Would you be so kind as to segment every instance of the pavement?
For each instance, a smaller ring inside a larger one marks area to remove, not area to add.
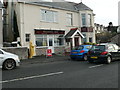
[[[21,64],[28,64],[41,63],[46,63],[51,62],[62,61],[69,60],[70,59],[68,55],[67,56],[63,55],[54,55],[50,57],[42,56],[35,56],[32,58],[21,60]]]

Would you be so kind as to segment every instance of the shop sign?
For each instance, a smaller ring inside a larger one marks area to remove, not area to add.
[[[35,30],[35,34],[65,34],[65,31],[55,30]]]

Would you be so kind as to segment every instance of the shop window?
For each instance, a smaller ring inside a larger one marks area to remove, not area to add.
[[[64,45],[64,38],[62,36],[58,35],[59,36],[55,36],[54,41],[54,45],[56,46],[60,46]]]
[[[64,45],[64,38],[59,38],[59,44],[60,46]]]
[[[30,34],[26,34],[26,42],[29,42],[30,40]]]
[[[40,36],[36,36],[36,46],[47,46],[47,36],[39,35]]]

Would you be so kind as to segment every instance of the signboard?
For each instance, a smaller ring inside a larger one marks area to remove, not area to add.
[[[35,34],[65,34],[65,31],[57,30],[36,30],[35,28]]]
[[[52,56],[52,50],[51,49],[47,49],[46,55],[47,54],[46,56],[48,57]]]

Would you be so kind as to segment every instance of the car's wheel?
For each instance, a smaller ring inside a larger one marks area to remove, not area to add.
[[[8,60],[6,60],[3,64],[3,69],[8,70],[14,69],[16,66],[16,64],[14,60],[10,59]]]
[[[87,55],[85,54],[83,58],[86,62],[87,60]]]
[[[113,59],[109,56],[108,55],[106,62],[106,64],[110,64],[112,60]]]

